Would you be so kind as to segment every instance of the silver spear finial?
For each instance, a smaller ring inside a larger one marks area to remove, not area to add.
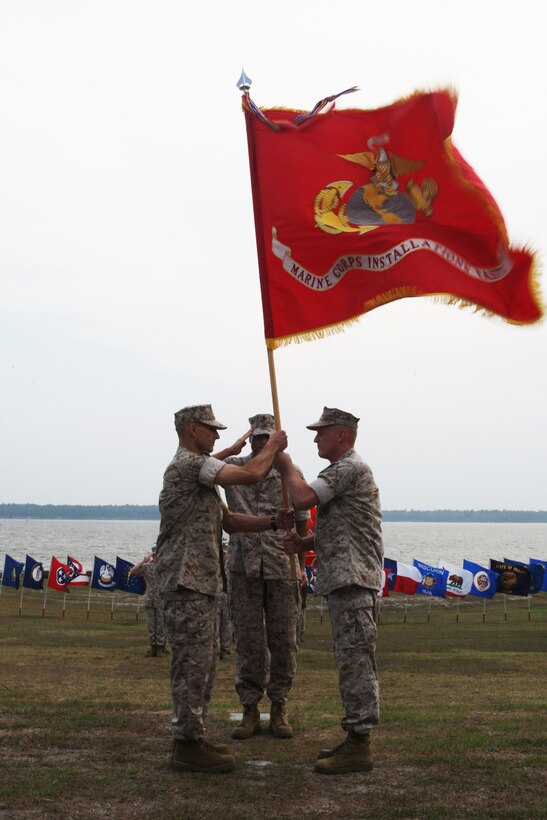
[[[249,91],[252,83],[252,80],[247,76],[242,68],[241,76],[240,77],[236,84],[241,91],[245,93]]]

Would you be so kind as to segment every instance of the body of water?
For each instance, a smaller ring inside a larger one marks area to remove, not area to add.
[[[466,558],[488,566],[490,558],[502,559],[507,558],[527,562],[530,557],[547,559],[547,523],[437,523],[385,522],[383,526],[385,551],[386,556],[410,564],[414,558],[435,565],[441,560],[459,564]],[[81,561],[86,570],[92,570],[94,555],[113,563],[117,555],[135,563],[151,550],[155,542],[159,526],[157,521],[0,519],[0,570],[3,566],[5,553],[22,562],[27,554],[44,563],[48,570],[52,554],[64,561],[69,554]]]

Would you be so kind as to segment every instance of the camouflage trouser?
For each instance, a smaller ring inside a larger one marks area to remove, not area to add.
[[[300,587],[299,592],[299,599],[297,615],[297,621],[296,632],[297,644],[303,643],[305,628],[306,609],[307,593],[308,595],[307,587]]]
[[[243,573],[231,573],[231,584],[230,608],[236,641],[236,691],[243,706],[258,704],[265,691],[272,702],[286,701],[296,669],[296,602],[293,581],[278,579],[249,578]],[[266,632],[266,640],[270,655],[270,668],[268,676],[268,654],[265,650],[264,628]]]
[[[342,702],[345,712],[341,727],[346,731],[352,730],[360,735],[379,723],[379,694],[377,670],[375,658],[377,631],[375,619],[375,608],[376,594],[364,588],[356,586],[338,588],[328,596],[328,608],[332,627],[334,656],[339,673],[339,684]]]
[[[150,646],[164,646],[166,641],[165,636],[164,617],[163,608],[145,606],[144,609],[147,623],[148,639]]]
[[[230,618],[228,596],[226,592],[222,592],[218,599],[219,636],[220,644],[220,655],[223,656],[230,647],[232,642],[232,626]]]
[[[219,656],[218,625],[218,597],[205,595],[179,586],[178,591],[164,595],[164,618],[168,641],[172,651],[171,672],[171,686],[173,705],[172,728],[173,737],[178,740],[194,740],[203,737],[206,713],[214,682]]]

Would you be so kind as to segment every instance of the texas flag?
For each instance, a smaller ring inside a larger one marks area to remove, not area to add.
[[[406,594],[414,594],[420,584],[422,579],[422,575],[416,567],[402,563],[393,559],[384,558],[384,568],[388,570],[388,587],[390,591],[398,592]]]

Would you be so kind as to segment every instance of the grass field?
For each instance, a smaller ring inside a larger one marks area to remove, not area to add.
[[[510,600],[505,608],[502,595],[487,604],[463,601],[458,610],[442,601],[429,605],[426,599],[392,597],[382,602],[378,650],[383,718],[373,742],[375,769],[372,773],[325,777],[312,773],[317,750],[342,739],[337,678],[332,659],[329,622],[316,606],[308,608],[305,641],[299,651],[298,672],[289,703],[289,715],[296,734],[292,740],[277,740],[264,733],[246,741],[230,741],[231,712],[240,710],[233,686],[233,658],[221,661],[208,725],[210,739],[231,743],[238,762],[236,771],[226,775],[175,774],[170,769],[168,657],[145,658],[146,640],[142,609],[137,621],[136,597],[116,593],[113,613],[111,596],[99,592],[92,600],[90,618],[86,617],[87,592],[71,592],[63,615],[63,595],[49,591],[46,613],[42,616],[43,594],[26,591],[20,616],[18,592],[4,588],[0,600],[0,817],[111,818],[317,818],[545,818],[547,814],[547,595],[536,596],[529,612],[526,599]]]

